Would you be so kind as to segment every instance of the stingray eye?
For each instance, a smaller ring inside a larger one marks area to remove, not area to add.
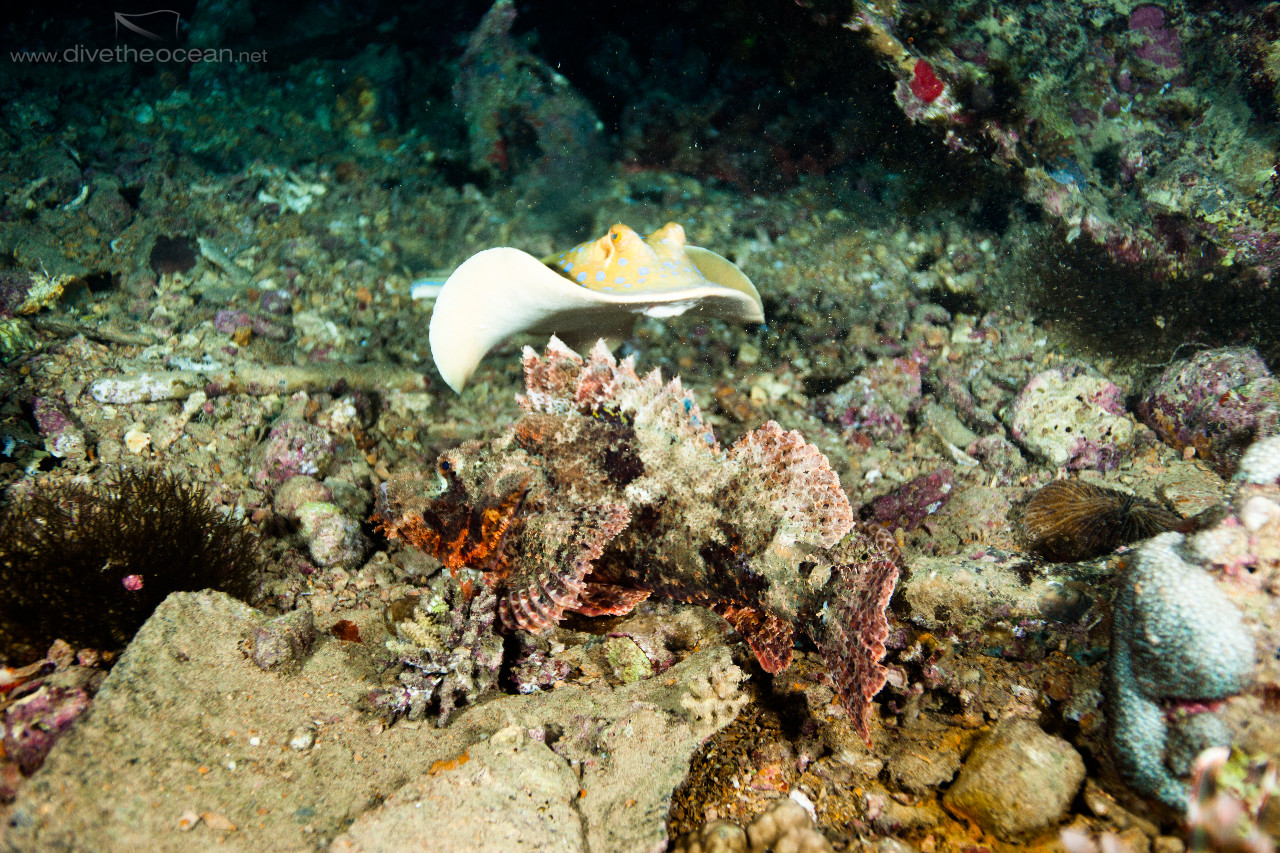
[[[621,236],[621,232],[617,230],[611,230],[611,239],[615,244],[620,240]]]

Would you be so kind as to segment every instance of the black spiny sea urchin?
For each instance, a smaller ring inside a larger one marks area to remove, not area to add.
[[[61,638],[76,646],[115,649],[127,643],[141,624],[171,591],[215,588],[243,598],[250,594],[259,565],[256,537],[245,526],[220,514],[209,504],[203,491],[168,474],[126,471],[106,483],[87,485],[70,482],[40,483],[31,495],[0,508],[0,662],[22,662],[38,658],[54,639]]]
[[[1063,480],[1050,483],[1036,492],[1025,507],[1021,520],[1022,531],[1032,551],[1053,562],[1071,562],[1089,559],[1109,553],[1119,546],[1175,529],[1182,521],[1179,517],[1162,506],[1141,497],[1078,480]]]

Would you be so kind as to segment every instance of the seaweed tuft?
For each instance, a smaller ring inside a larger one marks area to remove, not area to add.
[[[218,513],[209,503],[203,490],[169,474],[124,470],[105,483],[41,482],[31,494],[0,507],[0,662],[21,663],[39,658],[55,638],[75,646],[111,650],[124,646],[161,601],[171,592],[214,588],[243,599],[251,594],[260,566],[257,538],[247,527]]]

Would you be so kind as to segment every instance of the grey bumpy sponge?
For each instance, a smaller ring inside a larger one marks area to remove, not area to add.
[[[1184,813],[1188,805],[1187,789],[1170,768],[1167,761],[1215,745],[1229,746],[1227,727],[1195,717],[1213,712],[1187,706],[1226,698],[1242,691],[1249,682],[1255,663],[1255,645],[1239,611],[1204,568],[1184,559],[1180,549],[1184,536],[1167,532],[1142,544],[1120,578],[1114,604],[1108,691],[1112,749],[1118,768],[1131,788]],[[1170,756],[1172,743],[1176,743],[1178,756]]]

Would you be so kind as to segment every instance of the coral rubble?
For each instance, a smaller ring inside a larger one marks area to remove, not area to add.
[[[651,595],[707,606],[726,618],[748,642],[765,671],[776,674],[790,663],[797,630],[816,641],[857,730],[869,740],[870,701],[886,679],[880,662],[888,629],[884,611],[896,582],[900,559],[894,539],[881,529],[855,526],[851,507],[825,457],[799,435],[770,422],[723,449],[678,378],[665,384],[658,370],[639,378],[630,358],[618,364],[601,342],[586,361],[553,338],[543,359],[525,349],[526,394],[520,401],[527,415],[491,440],[469,442],[440,456],[436,472],[402,474],[381,486],[375,518],[383,532],[431,552],[450,568],[477,568],[496,592],[503,626],[543,632],[570,611],[590,615],[623,614]]]
[[[493,630],[497,601],[492,591],[482,587],[474,595],[468,596],[469,578],[460,585],[450,576],[438,576],[433,585],[434,591],[403,619],[393,620],[394,638],[386,642],[387,649],[407,664],[394,687],[376,690],[371,696],[371,704],[376,708],[396,714],[404,713],[412,720],[420,719],[432,703],[437,707],[439,725],[447,723],[456,706],[469,703],[496,684],[503,659],[503,641]]]

